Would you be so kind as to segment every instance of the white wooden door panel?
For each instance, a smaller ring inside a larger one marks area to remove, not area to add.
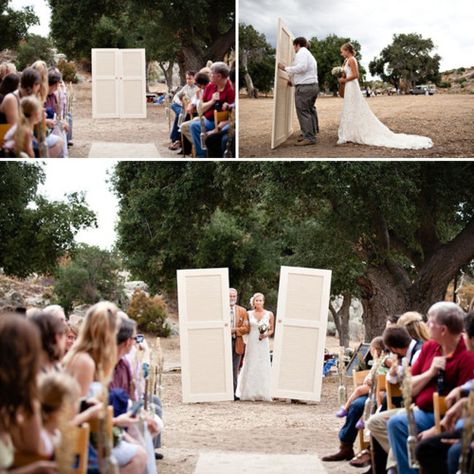
[[[276,398],[286,398],[315,401],[320,401],[322,374],[330,292],[331,271],[296,267],[285,267],[281,267],[276,324],[272,373],[272,396]]]
[[[233,400],[233,387],[230,318],[228,269],[177,270],[180,336],[182,395],[184,403]]]
[[[93,113],[93,118],[146,118],[146,68],[145,49],[92,49],[92,83],[93,93],[92,97]]]
[[[294,59],[293,40],[293,36],[280,17],[278,23],[277,42],[275,72],[274,91],[274,98],[273,119],[271,148],[274,149],[283,143],[292,135],[293,131],[294,95],[294,87],[288,87],[289,76],[286,72],[279,69],[277,64],[280,62],[286,65],[291,65]]]

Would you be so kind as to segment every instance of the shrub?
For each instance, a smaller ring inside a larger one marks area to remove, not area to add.
[[[139,289],[136,289],[134,293],[129,307],[127,313],[129,317],[136,321],[138,329],[143,332],[149,333],[161,337],[168,337],[171,333],[171,328],[166,321],[167,315],[167,306],[162,297],[156,295],[152,297]]]
[[[58,64],[58,68],[60,71],[63,77],[64,82],[67,83],[71,82],[75,84],[78,82],[77,71],[75,64],[72,62],[67,62],[66,60],[62,59],[61,59]]]
[[[451,87],[451,83],[447,81],[442,81],[439,85],[440,88],[449,88]]]
[[[20,71],[32,65],[36,60],[43,60],[48,66],[52,66],[54,63],[54,59],[53,46],[49,39],[38,35],[32,34],[25,41],[21,42],[18,48],[17,54],[16,65]]]

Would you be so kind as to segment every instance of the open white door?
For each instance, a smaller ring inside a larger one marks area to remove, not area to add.
[[[118,118],[120,115],[120,101],[119,64],[120,58],[117,49],[92,49],[92,98],[93,118]]]
[[[126,118],[146,118],[146,61],[144,49],[124,49],[120,50],[122,67],[121,96],[123,98],[121,102],[122,106],[121,117]]]
[[[330,294],[331,271],[305,268],[281,266],[276,325],[272,371],[272,397],[316,401],[320,400],[324,354]]]
[[[287,27],[284,24],[280,17],[278,23],[275,73],[273,119],[271,148],[274,149],[287,140],[292,135],[293,131],[294,97],[294,87],[288,87],[289,76],[286,72],[279,69],[277,64],[280,62],[286,65],[291,65],[294,59],[293,41],[294,37]]]
[[[224,268],[217,269],[177,270],[181,365],[182,395],[184,403],[196,402],[225,401],[233,400],[233,387],[230,318],[228,269]]]
[[[144,49],[92,49],[92,100],[93,118],[146,118],[147,113],[146,104],[146,62]]]

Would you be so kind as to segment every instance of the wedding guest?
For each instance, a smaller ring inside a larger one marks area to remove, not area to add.
[[[45,312],[38,312],[29,319],[38,328],[41,339],[42,349],[40,359],[40,369],[43,373],[54,372],[61,372],[62,368],[60,362],[65,353],[66,345],[66,324],[56,316],[51,313]]]
[[[177,92],[174,97],[171,106],[171,108],[175,114],[175,118],[170,136],[172,143],[169,148],[171,150],[178,150],[181,146],[181,138],[179,130],[179,119],[181,114],[186,114],[186,112],[183,108],[183,99],[186,99],[190,101],[195,97],[198,87],[194,81],[195,75],[195,71],[186,71],[186,85]]]
[[[16,73],[11,73],[4,78],[0,85],[0,109],[1,111],[1,105],[5,97],[9,94],[15,92],[18,88],[20,81],[20,76]],[[0,120],[0,124],[6,124],[8,123],[6,115],[4,112],[0,111]]]
[[[43,309],[43,312],[52,314],[62,321],[64,323],[66,323],[66,316],[64,310],[60,305],[54,304],[53,305],[49,305]]]
[[[241,306],[237,305],[238,297],[238,293],[236,289],[230,288],[229,292],[230,310],[231,329],[232,341],[233,369],[233,377],[234,399],[235,400],[239,399],[235,394],[237,387],[238,376],[242,358],[245,350],[245,345],[242,336],[248,334],[250,330],[249,321],[247,311]]]
[[[464,313],[460,307],[454,303],[444,302],[435,303],[428,311],[428,325],[430,336],[430,340],[424,344],[420,355],[412,370],[413,380],[412,394],[415,400],[416,409],[414,415],[418,430],[424,431],[434,426],[433,401],[433,393],[437,390],[440,395],[446,395],[453,389],[471,379],[474,372],[474,354],[468,351],[462,336]],[[406,444],[408,433],[407,415],[404,411],[392,417],[388,422],[388,434],[391,446],[397,462],[397,471],[409,474],[416,474],[416,470],[409,468]]]
[[[40,367],[41,341],[37,328],[30,320],[13,314],[2,314],[0,318],[0,448],[5,454],[0,461],[8,458],[11,466],[14,451],[47,457],[53,455],[45,443],[38,396],[37,378]],[[53,465],[49,465],[50,470]]]
[[[255,293],[250,300],[252,310],[248,312],[248,316],[250,327],[244,362],[238,382],[236,394],[241,400],[258,401],[272,401],[271,395],[270,378],[271,368],[269,338],[274,334],[274,314],[264,308],[264,295],[261,293]]]
[[[35,147],[37,142],[34,136],[34,128],[42,119],[43,108],[38,99],[34,96],[26,96],[21,99],[20,104],[21,113],[17,123],[9,129],[4,138],[3,148],[7,156],[25,158],[25,157],[36,158]]]
[[[230,71],[229,67],[223,62],[214,62],[211,67],[211,82],[205,89],[202,98],[202,110],[204,118],[204,127],[207,132],[215,128],[214,117],[214,110],[222,110],[223,104],[234,104],[235,100],[235,91],[229,79]],[[196,152],[196,157],[201,158],[207,157],[201,146],[201,123],[198,121],[192,121],[190,127],[190,131]]]
[[[17,73],[17,69],[15,65],[15,64],[9,62],[5,62],[0,64],[0,84],[8,74],[15,74]]]
[[[423,320],[423,316],[419,312],[410,311],[402,314],[398,320],[397,325],[405,327],[412,338],[415,340],[424,342],[429,340],[429,333],[426,324]]]
[[[296,55],[292,66],[288,66],[281,63],[278,64],[279,69],[287,72],[291,79],[290,85],[295,85],[295,104],[302,135],[296,144],[300,146],[313,145],[316,143],[316,135],[319,130],[317,112],[315,106],[316,99],[319,93],[317,61],[308,49],[308,44],[306,39],[302,37],[298,37],[293,41],[293,45]]]

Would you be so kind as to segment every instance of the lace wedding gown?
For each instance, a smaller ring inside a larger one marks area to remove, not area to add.
[[[344,103],[338,133],[338,144],[342,144],[348,142],[376,146],[401,149],[421,149],[430,148],[434,145],[431,139],[423,136],[403,134],[397,134],[393,132],[380,121],[371,110],[366,100],[363,96],[361,92],[358,80],[356,79],[345,83]],[[350,67],[347,63],[344,68],[347,77],[353,74]]]
[[[250,332],[248,336],[243,366],[239,376],[238,384],[236,394],[241,400],[249,400],[254,401],[258,400],[265,401],[271,401],[270,390],[270,378],[271,372],[270,353],[269,338],[259,339],[258,322],[254,315],[254,311],[249,311]],[[266,311],[262,319],[269,325],[270,312]]]

